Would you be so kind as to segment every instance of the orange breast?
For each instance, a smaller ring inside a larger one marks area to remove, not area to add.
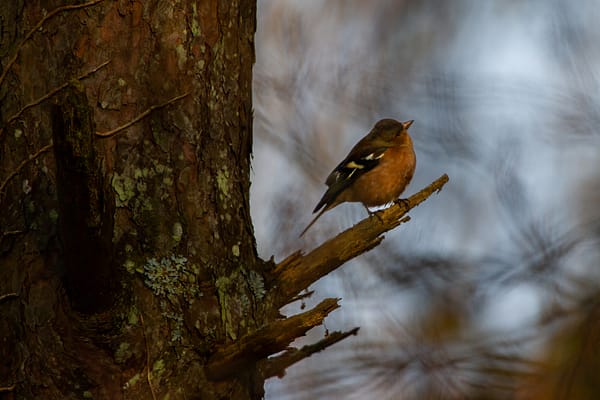
[[[413,176],[416,165],[416,159],[411,140],[408,136],[408,143],[398,146],[393,147],[387,150],[377,166],[360,177],[338,197],[338,202],[360,202],[369,207],[383,205],[391,202],[397,199],[409,183]]]

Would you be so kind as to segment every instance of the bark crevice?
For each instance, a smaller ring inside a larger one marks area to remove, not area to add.
[[[58,222],[64,266],[64,283],[74,309],[84,313],[96,313],[109,309],[114,303],[118,288],[117,271],[112,262],[113,205],[111,201],[112,196],[105,194],[105,182],[94,146],[95,125],[93,118],[93,110],[89,105],[85,90],[79,83],[74,83],[66,88],[58,103],[52,107],[52,128],[56,166],[56,182],[59,205]]]

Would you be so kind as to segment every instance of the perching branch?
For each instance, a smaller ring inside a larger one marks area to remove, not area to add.
[[[141,120],[150,114],[153,110],[165,107],[166,106],[188,96],[189,92],[175,97],[161,104],[155,105],[152,106],[129,122],[114,129],[110,131],[104,132],[96,132],[96,136],[103,138],[107,138],[112,136],[119,132],[128,128]]]
[[[402,218],[409,210],[419,205],[435,192],[439,192],[449,179],[445,174],[428,186],[406,200],[400,201],[387,209],[377,212],[376,216],[368,217],[305,255],[298,251],[289,256],[276,266],[273,272],[272,285],[275,289],[272,294],[274,303],[279,306],[287,304],[301,291],[309,287],[310,285],[351,259],[377,246],[384,238],[382,234],[409,220],[408,216]]]
[[[238,373],[249,365],[264,359],[271,355],[286,349],[292,341],[303,335],[312,328],[320,324],[328,314],[339,307],[339,299],[327,298],[310,310],[282,320],[278,320],[230,344],[219,350],[212,356],[207,365],[206,370],[207,377],[212,380],[222,380]]]
[[[282,378],[285,374],[287,368],[292,365],[305,358],[309,357],[313,354],[319,352],[344,339],[352,335],[357,335],[359,328],[357,327],[349,331],[343,332],[336,331],[331,333],[323,339],[313,344],[304,346],[300,349],[292,348],[288,350],[279,356],[262,361],[259,366],[263,379],[267,379],[275,376]]]
[[[80,4],[62,6],[55,9],[50,12],[41,19],[27,34],[21,42],[17,47],[15,52],[8,62],[4,68],[3,72],[0,76],[0,86],[5,78],[8,72],[16,61],[20,52],[24,45],[33,35],[37,31],[42,27],[44,23],[59,13],[66,11],[80,9],[93,6],[105,0],[94,0],[86,3]]]

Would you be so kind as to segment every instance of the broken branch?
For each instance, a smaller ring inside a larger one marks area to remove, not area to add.
[[[278,320],[251,333],[217,351],[208,362],[206,369],[207,377],[212,380],[222,380],[237,373],[246,367],[282,350],[286,349],[292,341],[305,334],[308,330],[320,324],[328,314],[339,307],[339,299],[327,298],[310,310],[282,320]]]
[[[338,331],[330,333],[327,337],[313,344],[304,346],[300,349],[293,348],[288,350],[281,355],[264,361],[260,368],[263,378],[266,379],[276,376],[282,378],[285,374],[287,368],[292,365],[305,358],[309,357],[313,354],[321,351],[332,345],[341,341],[349,336],[358,334],[359,327],[357,327],[349,331],[343,332]]]

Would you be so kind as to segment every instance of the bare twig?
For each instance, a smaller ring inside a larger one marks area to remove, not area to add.
[[[14,293],[9,293],[2,295],[0,295],[0,303],[6,299],[11,298],[17,298],[18,296],[18,294],[13,292]]]
[[[11,235],[17,235],[25,232],[22,230],[12,230],[10,231],[5,231],[1,233],[0,237],[0,241],[5,237]]]
[[[36,159],[42,154],[48,151],[52,148],[53,144],[48,144],[40,149],[35,153],[27,159],[21,162],[17,168],[10,173],[8,177],[4,180],[0,186],[0,200],[3,195],[5,188],[9,181],[15,176],[20,173],[20,172],[27,164]]]
[[[28,104],[22,108],[15,114],[8,119],[5,125],[6,127],[22,115],[26,111],[31,108],[39,104],[55,95],[57,93],[66,88],[71,82],[67,82],[52,90],[41,97]],[[78,80],[82,80],[88,77],[96,72],[111,62],[108,60],[103,63],[99,65],[74,79]],[[5,128],[3,126],[0,130],[0,136],[1,136]]]
[[[263,378],[266,379],[275,376],[282,378],[285,374],[286,369],[299,361],[325,349],[334,344],[337,343],[351,335],[356,335],[359,329],[358,327],[346,332],[341,332],[337,331],[331,333],[323,339],[313,344],[304,346],[300,349],[293,348],[288,350],[279,356],[265,360],[260,367]]]
[[[104,132],[96,132],[96,135],[102,138],[106,138],[110,137],[123,130],[128,128],[141,120],[150,114],[154,110],[164,107],[174,102],[184,98],[188,96],[190,92],[177,96],[161,104],[152,106],[129,122],[114,129],[110,131]]]
[[[310,297],[314,294],[314,290],[310,290],[312,291],[307,291],[304,293],[299,294],[293,298],[291,299],[289,303],[294,303],[292,302],[303,300]]]
[[[275,267],[272,278],[273,286],[279,288],[272,293],[274,303],[280,306],[287,304],[300,292],[322,277],[340,266],[347,261],[377,246],[383,239],[382,234],[409,220],[404,214],[424,201],[435,192],[439,192],[448,180],[448,176],[444,174],[428,186],[409,198],[398,202],[394,205],[377,213],[376,219],[369,217],[324,243],[304,256],[301,252],[295,252]]]
[[[21,50],[24,45],[33,35],[37,30],[41,28],[43,24],[56,15],[64,11],[80,9],[93,6],[105,0],[94,0],[86,3],[79,4],[73,5],[68,5],[59,7],[53,10],[46,15],[29,31],[21,42],[17,47],[15,53],[6,65],[3,72],[0,76],[0,86],[5,78],[8,72],[16,61]]]
[[[8,392],[13,391],[16,387],[16,385],[14,384],[9,386],[4,386],[0,387],[0,393],[3,392]]]

